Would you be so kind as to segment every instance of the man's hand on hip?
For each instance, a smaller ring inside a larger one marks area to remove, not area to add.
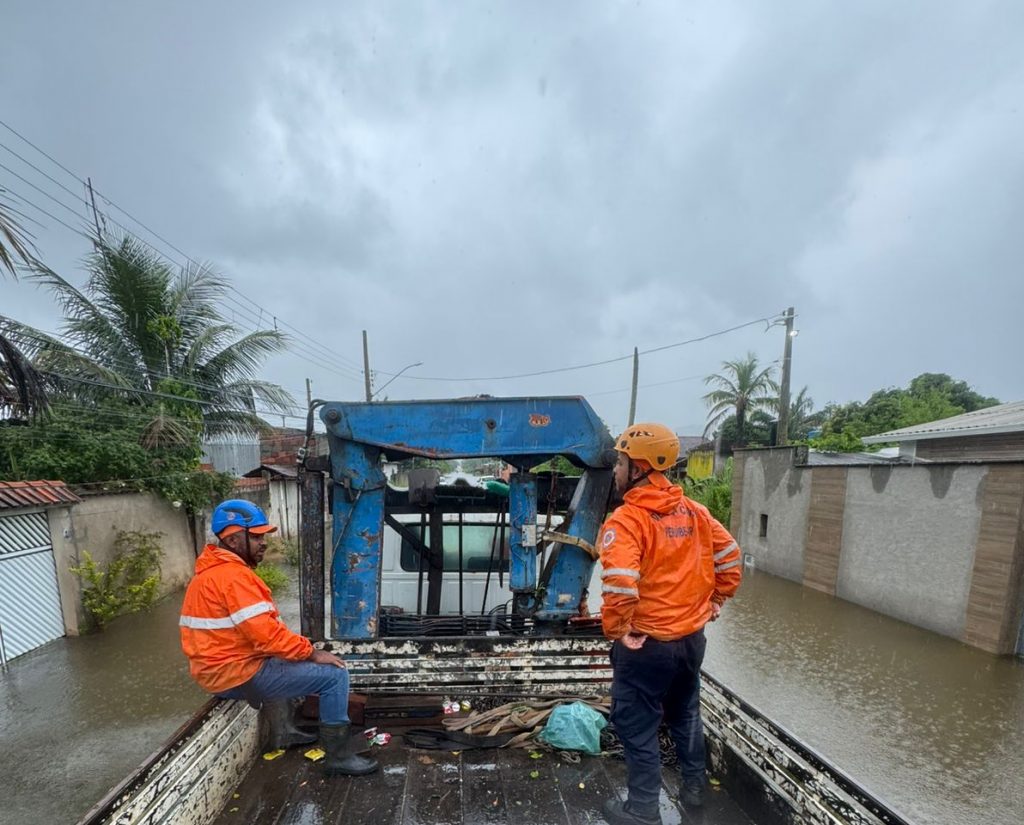
[[[715,602],[711,602],[711,614],[709,619],[710,623],[716,621],[719,617],[721,613],[721,605]]]
[[[627,634],[622,637],[621,640],[626,647],[631,650],[638,650],[642,648],[648,637],[644,634],[631,630]]]
[[[346,667],[345,663],[341,658],[334,654],[323,650],[314,649],[308,660],[314,663],[328,665],[332,665],[343,669]]]

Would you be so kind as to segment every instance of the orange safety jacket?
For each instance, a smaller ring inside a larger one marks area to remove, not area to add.
[[[190,662],[190,672],[195,681],[208,692],[219,693],[241,685],[253,677],[267,658],[274,657],[295,661],[307,660],[313,651],[311,641],[289,630],[281,620],[268,587],[240,557],[228,550],[208,544],[197,560],[194,577],[186,590],[179,623],[182,648]]]
[[[702,505],[685,497],[682,490],[656,471],[648,477],[650,484],[628,490],[623,502],[606,521],[600,532],[603,604],[601,614],[604,633],[610,639],[619,639],[631,630],[648,635],[662,642],[677,639],[701,629],[712,615],[712,601],[719,605],[736,592],[742,576],[739,546],[727,530]]]

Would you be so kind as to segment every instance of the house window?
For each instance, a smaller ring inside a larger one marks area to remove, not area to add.
[[[760,523],[759,536],[763,538],[767,537],[768,527],[768,515],[763,512],[760,516]]]

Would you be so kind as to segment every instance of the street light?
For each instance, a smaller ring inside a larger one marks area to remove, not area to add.
[[[423,362],[415,362],[404,367],[395,374],[383,385],[376,390],[371,397],[375,396],[382,392],[387,386],[400,376],[407,370],[416,367],[422,366]]]

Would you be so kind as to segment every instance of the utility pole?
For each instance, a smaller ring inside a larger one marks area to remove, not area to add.
[[[312,388],[311,379],[307,377],[305,380],[306,385],[307,405],[307,411],[312,405]]]
[[[633,361],[632,384],[630,407],[627,427],[635,423],[635,415],[638,384],[638,372],[639,366],[638,353],[638,349],[634,346]]]
[[[785,446],[788,442],[791,364],[792,341],[795,334],[793,329],[794,317],[794,307],[788,307],[785,316],[785,339],[779,402],[779,411],[776,438],[776,446]]]
[[[101,241],[103,236],[101,231],[97,208],[95,202],[93,187],[91,181],[91,177],[87,177],[87,184],[97,235],[97,241]]]
[[[369,364],[368,344],[367,333],[364,329],[362,332],[363,353],[364,369],[364,378],[366,402],[372,402],[371,376]]]

